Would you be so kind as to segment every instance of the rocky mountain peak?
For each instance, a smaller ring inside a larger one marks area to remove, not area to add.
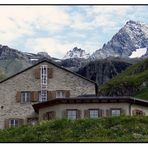
[[[1,45],[0,46],[0,59],[15,59],[15,58],[19,59],[23,59],[27,60],[29,59],[25,56],[26,55],[21,52],[15,49],[9,48],[10,47],[3,45],[5,46]]]
[[[51,58],[49,54],[46,52],[39,52],[36,54],[46,58]]]
[[[103,59],[109,57],[113,57],[130,58],[128,57],[133,54],[131,53],[134,51],[136,51],[136,49],[146,48],[147,50],[148,46],[148,25],[147,25],[143,23],[137,22],[130,20],[129,20],[112,38],[108,43],[103,45],[103,47],[95,52],[91,55],[91,59],[95,59],[93,60],[99,59]]]
[[[75,47],[71,50],[69,50],[63,58],[64,59],[77,58],[82,58],[86,59],[89,58],[90,55],[89,54],[85,52],[86,51],[82,49],[77,47]]]
[[[126,22],[127,26],[129,24],[137,24],[138,22],[131,20],[130,20]]]

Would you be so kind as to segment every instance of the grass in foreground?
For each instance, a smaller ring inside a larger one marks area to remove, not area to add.
[[[43,121],[38,124],[33,126],[29,125],[25,125],[20,127],[3,130],[0,130],[0,142],[148,142],[148,117],[131,117],[123,116],[121,117],[110,117],[106,118],[104,117],[96,119],[90,119],[70,120],[64,119],[54,120],[46,121],[48,122]]]

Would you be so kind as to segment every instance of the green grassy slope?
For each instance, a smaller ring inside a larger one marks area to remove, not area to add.
[[[134,93],[134,97],[140,98],[143,99],[147,99],[148,97],[148,87],[145,88],[135,94]]]
[[[146,89],[148,86],[148,59],[146,59],[133,65],[128,68],[123,72],[109,81],[105,84],[100,87],[99,90],[99,95],[116,96],[114,95],[120,96],[124,95],[135,96],[141,96],[143,94],[144,94],[143,97],[144,99],[148,99],[148,96],[146,92],[148,90]],[[138,95],[138,93],[143,93],[140,95],[140,94]]]
[[[148,142],[148,117],[134,117],[123,116],[119,117],[112,117],[104,118],[106,117],[95,119],[82,119],[73,121],[64,119],[60,120],[53,120],[45,122],[41,122],[38,124],[33,126],[27,125],[25,125],[21,127],[8,129],[6,130],[0,130],[0,142]]]

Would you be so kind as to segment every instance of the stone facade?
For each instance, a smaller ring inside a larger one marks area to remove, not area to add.
[[[3,129],[5,126],[5,120],[11,118],[18,118],[23,119],[25,124],[27,122],[27,118],[32,117],[36,117],[38,116],[35,112],[32,106],[32,104],[36,103],[38,102],[21,103],[16,101],[16,96],[17,92],[26,91],[40,91],[40,79],[36,79],[35,76],[35,69],[37,69],[43,64],[47,64],[49,68],[52,68],[53,75],[52,78],[48,79],[48,89],[49,91],[62,90],[69,90],[70,92],[70,97],[74,97],[79,95],[88,94],[95,94],[95,87],[96,87],[95,83],[78,76],[62,68],[60,68],[49,62],[44,61],[42,64],[42,62],[37,65],[18,74],[5,81],[0,83],[0,129]]]

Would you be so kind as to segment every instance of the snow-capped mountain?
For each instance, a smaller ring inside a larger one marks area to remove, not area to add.
[[[132,55],[133,51],[136,51],[142,48],[148,49],[148,25],[147,25],[143,23],[137,22],[130,20],[125,24],[123,28],[120,29],[118,33],[116,33],[108,43],[103,45],[103,46],[101,49],[97,50],[91,55],[91,59],[95,60],[96,59],[103,59],[111,56],[112,57],[118,57],[127,58]],[[145,55],[142,56],[145,57]]]
[[[89,58],[90,54],[85,52],[85,50],[83,50],[80,48],[74,47],[72,50],[68,51],[64,57],[62,58],[64,59],[77,58],[81,58],[85,59]]]

